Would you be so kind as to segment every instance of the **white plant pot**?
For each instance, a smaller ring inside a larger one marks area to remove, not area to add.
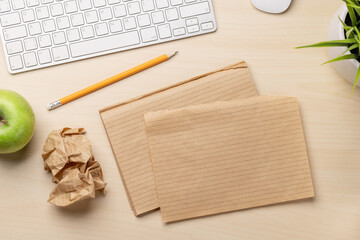
[[[327,40],[341,40],[345,39],[344,30],[343,26],[339,19],[340,17],[345,23],[345,19],[348,13],[347,7],[344,3],[337,11],[334,15],[330,23],[328,33]],[[344,60],[332,63],[332,64],[335,69],[339,74],[341,76],[352,84],[354,83],[359,66],[359,62],[353,58],[348,60]],[[329,58],[332,59],[337,57],[346,50],[346,47],[329,47],[328,52]],[[360,86],[360,80],[357,84],[357,86]]]

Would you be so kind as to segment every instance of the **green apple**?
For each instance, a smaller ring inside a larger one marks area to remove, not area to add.
[[[35,124],[35,116],[32,109],[30,105],[22,96],[17,93],[10,90],[0,90],[0,154],[7,153],[12,153],[17,151],[25,147],[32,137],[34,132]]]

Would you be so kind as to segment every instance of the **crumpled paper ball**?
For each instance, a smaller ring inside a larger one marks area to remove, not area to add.
[[[52,173],[53,177],[53,182],[58,183],[50,194],[48,201],[49,202],[57,206],[67,206],[84,199],[89,198],[95,198],[95,191],[99,190],[105,193],[105,188],[106,184],[103,179],[103,173],[100,165],[94,158],[90,141],[84,136],[85,132],[84,128],[64,128],[59,130],[55,130],[51,132],[45,142],[42,153],[42,157],[44,161],[44,168]]]

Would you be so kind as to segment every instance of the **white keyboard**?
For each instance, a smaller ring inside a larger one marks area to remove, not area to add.
[[[211,0],[0,0],[0,28],[3,47],[9,72],[13,74],[102,55],[198,35],[216,31],[215,17]]]

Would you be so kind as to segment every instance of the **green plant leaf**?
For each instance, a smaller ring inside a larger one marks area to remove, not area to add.
[[[350,7],[351,8],[353,9],[351,10],[349,12],[350,17],[351,17],[351,13],[350,13],[351,11],[353,12],[355,10],[359,16],[360,14],[360,5],[358,1],[351,1],[345,0],[347,1],[343,1],[347,4],[348,8],[348,11]],[[354,23],[353,24],[354,26]]]
[[[343,0],[344,2],[350,4],[359,5],[360,6],[359,0]]]
[[[348,25],[342,20],[341,19],[338,15],[338,18],[344,27],[348,27]]]
[[[352,27],[348,27],[344,26],[344,29],[347,31],[353,31],[355,29]]]
[[[357,43],[360,43],[359,36],[354,36],[354,40],[355,39]]]
[[[347,39],[354,38],[354,35],[352,35],[354,31],[354,28],[352,27],[347,31],[346,32],[346,37]]]
[[[349,5],[353,8],[359,8],[360,7],[360,3],[357,1],[353,1],[345,0],[344,2],[348,5]]]
[[[339,21],[341,22],[344,28],[350,27],[338,16]]]
[[[350,7],[354,10],[355,10],[358,15],[360,15],[360,6],[356,5],[352,3],[350,3],[346,5]]]
[[[352,3],[347,3],[347,6],[348,4],[351,8],[356,9],[360,9],[360,6],[356,5]]]
[[[352,91],[353,93],[355,89],[359,78],[360,76],[360,66],[357,72],[357,73],[353,87]]]
[[[354,28],[357,34],[358,37],[360,34],[360,33],[357,27],[355,26]]]
[[[355,8],[351,5],[353,4],[347,4],[347,6],[349,14],[352,24],[352,26],[356,26],[357,21],[356,16],[354,9]]]
[[[346,33],[346,38],[350,38],[351,33],[354,31],[354,28],[349,26],[344,22],[342,20],[339,16],[338,18],[339,20],[342,24],[344,29],[345,29]]]
[[[339,40],[327,41],[305,46],[296,47],[296,49],[306,48],[313,47],[331,47],[346,46],[353,45],[351,44],[357,43],[356,39],[352,38],[351,39]]]
[[[331,60],[328,61],[322,64],[322,65],[333,62],[345,60],[350,59],[356,59],[356,55],[354,54],[347,54],[349,55],[340,56]]]
[[[355,50],[354,49],[359,47],[360,45],[358,44],[354,44],[352,45],[342,53],[338,56],[340,56],[344,55],[346,52],[350,52],[351,50]]]

